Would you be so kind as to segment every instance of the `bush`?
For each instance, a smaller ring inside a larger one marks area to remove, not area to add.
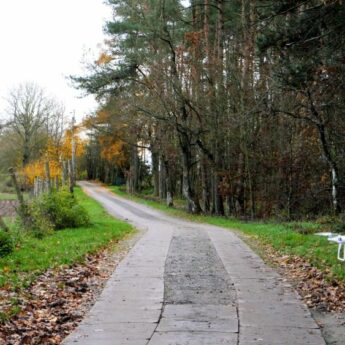
[[[339,223],[341,222],[333,224],[331,228],[332,232],[339,233],[344,233],[345,231],[345,223]]]
[[[345,231],[345,214],[343,213],[342,213],[337,216],[331,215],[321,217],[317,219],[317,223],[324,225],[326,227],[325,230],[328,231],[339,233],[344,233]]]
[[[12,252],[14,247],[12,239],[10,235],[11,234],[5,233],[7,232],[0,231],[0,257],[3,257],[11,253]]]
[[[345,231],[345,214],[343,213],[339,215],[337,216],[339,217],[334,218],[334,220],[332,224],[330,224],[332,233],[333,232],[340,233],[344,233]]]
[[[89,224],[89,217],[85,209],[77,203],[77,201],[73,195],[65,189],[60,191],[55,191],[50,194],[46,194],[42,196],[39,200],[40,209],[53,225],[54,229],[57,230],[65,228],[75,228]]]
[[[51,221],[47,216],[41,206],[40,198],[29,204],[28,209],[29,221],[24,226],[26,230],[33,234],[35,237],[40,239],[47,235],[53,233],[54,229],[54,225]]]
[[[23,227],[37,238],[42,238],[56,230],[67,228],[76,228],[89,224],[89,217],[86,210],[78,204],[73,194],[66,190],[62,190],[60,191],[55,191],[49,194],[45,194],[29,203],[27,210],[28,220],[21,226]]]
[[[330,215],[325,215],[323,216],[322,216],[316,219],[316,223],[320,224],[321,225],[329,225],[336,222],[337,221],[337,217]]]

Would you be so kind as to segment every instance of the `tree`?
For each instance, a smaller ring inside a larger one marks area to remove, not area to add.
[[[268,217],[277,215],[292,218],[329,211],[331,205],[337,214],[345,200],[342,184],[345,179],[345,152],[344,137],[345,121],[342,115],[344,95],[344,5],[339,1],[304,0],[299,1],[221,0],[194,0],[189,2],[174,0],[108,0],[115,16],[106,26],[109,39],[99,59],[91,65],[87,75],[73,78],[77,86],[97,96],[100,101],[100,112],[94,117],[95,139],[90,147],[90,155],[105,172],[107,168],[101,152],[114,162],[122,149],[126,157],[126,174],[129,189],[135,191],[146,184],[144,169],[138,156],[142,147],[152,152],[152,183],[155,196],[169,200],[173,194],[185,198],[189,211],[246,217]],[[120,140],[125,144],[112,146]]]
[[[344,132],[337,130],[336,123],[343,122],[337,113],[342,108],[345,88],[344,58],[345,54],[344,44],[345,26],[345,8],[341,1],[319,1],[315,0],[290,2],[285,0],[267,3],[262,13],[264,23],[268,25],[259,38],[259,47],[262,51],[270,49],[276,52],[277,57],[274,62],[273,67],[274,78],[279,82],[281,94],[276,97],[273,107],[276,113],[281,113],[299,120],[307,122],[317,130],[323,155],[329,167],[331,178],[331,190],[333,209],[336,214],[341,212],[340,192],[341,176],[339,169],[340,164],[337,146],[337,138],[341,137],[345,138]],[[281,95],[295,99],[293,109],[282,109],[278,102]]]
[[[8,101],[7,113],[9,118],[10,123],[7,130],[11,132],[13,139],[13,144],[21,157],[21,162],[22,166],[27,165],[30,161],[38,158],[46,146],[48,138],[55,140],[60,140],[63,132],[63,116],[64,110],[62,105],[52,98],[48,97],[42,88],[33,83],[26,83],[19,86],[10,91],[7,101]]]

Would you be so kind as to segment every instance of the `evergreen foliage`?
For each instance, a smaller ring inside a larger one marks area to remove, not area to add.
[[[278,0],[202,0],[185,1],[169,0],[118,0],[108,2],[114,13],[113,20],[107,23],[108,43],[97,62],[91,67],[88,76],[74,79],[79,87],[97,96],[103,102],[99,112],[86,121],[93,137],[89,149],[93,156],[99,152],[102,159],[92,160],[92,176],[105,180],[115,171],[126,178],[128,191],[135,193],[146,184],[143,177],[145,152],[150,150],[153,193],[171,205],[174,196],[186,198],[188,210],[195,213],[201,212],[250,218],[267,217],[294,218],[334,213],[339,214],[345,206],[345,121],[342,115],[344,105],[345,5],[338,0]],[[106,148],[108,142],[121,143],[124,160],[118,160],[118,149],[111,158]]]

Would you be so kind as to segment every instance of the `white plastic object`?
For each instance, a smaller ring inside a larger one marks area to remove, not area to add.
[[[320,233],[315,233],[315,235],[321,236],[325,237],[330,238],[335,236],[335,234],[331,232],[318,232]]]
[[[338,243],[338,255],[337,257],[339,261],[345,262],[345,236],[344,236],[338,235],[340,236],[335,236],[331,238],[327,239],[332,242]]]

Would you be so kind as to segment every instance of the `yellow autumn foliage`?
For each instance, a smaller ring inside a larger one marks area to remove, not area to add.
[[[24,167],[21,172],[26,178],[26,182],[31,186],[34,182],[35,177],[39,177],[44,178],[45,176],[45,164],[47,160],[45,159],[40,159]],[[59,161],[49,161],[50,173],[51,177],[54,178],[57,176],[61,176],[62,171],[61,170],[61,165]]]
[[[35,177],[39,177],[44,178],[46,173],[45,170],[45,166],[46,162],[49,162],[50,174],[52,178],[59,177],[62,175],[62,161],[66,161],[71,159],[72,153],[72,134],[71,130],[66,130],[63,139],[59,145],[50,140],[47,145],[46,149],[41,158],[27,165],[21,170],[21,174],[25,176],[27,183],[33,185]],[[78,135],[78,127],[75,132],[76,154],[76,158],[82,156],[85,150],[85,142]]]
[[[102,147],[101,155],[103,159],[107,160],[109,163],[113,163],[120,167],[124,166],[127,160],[127,159],[124,148],[125,144],[123,141],[119,140],[115,140],[110,137],[104,136],[99,138],[100,143]]]
[[[72,155],[72,134],[71,130],[66,130],[65,133],[61,147],[59,149],[59,155],[61,160],[67,160],[71,159]],[[80,157],[84,154],[85,148],[85,143],[80,137],[78,134],[78,129],[75,131],[77,132],[74,137],[75,141],[76,149],[76,158]]]

